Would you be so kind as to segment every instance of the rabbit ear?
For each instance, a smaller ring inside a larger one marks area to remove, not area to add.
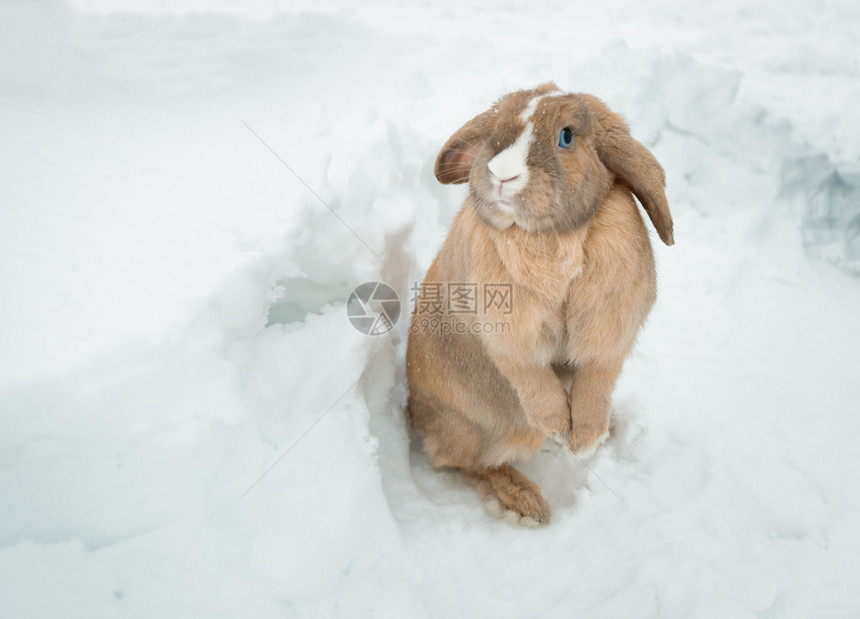
[[[626,123],[620,116],[610,111],[602,101],[590,95],[583,95],[597,120],[596,145],[598,155],[606,167],[626,182],[644,207],[661,239],[667,245],[674,245],[673,222],[665,194],[665,174],[663,169],[649,150],[631,136]]]
[[[489,110],[470,120],[451,136],[441,150],[435,162],[434,172],[438,181],[443,184],[456,184],[463,183],[468,180],[474,159],[484,142],[490,135],[495,125],[498,114],[495,110]]]

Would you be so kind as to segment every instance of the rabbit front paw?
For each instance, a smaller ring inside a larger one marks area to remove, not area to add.
[[[608,428],[604,426],[585,427],[579,426],[573,431],[569,444],[570,449],[580,458],[587,458],[594,454],[596,450],[609,436]]]
[[[566,415],[549,415],[532,419],[532,425],[547,436],[555,437],[565,442],[569,442],[571,435],[571,429],[569,417]]]

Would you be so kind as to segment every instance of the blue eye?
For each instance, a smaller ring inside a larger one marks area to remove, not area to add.
[[[559,135],[558,145],[563,148],[568,148],[571,146],[573,139],[573,133],[571,129],[566,127],[567,128],[562,129]]]

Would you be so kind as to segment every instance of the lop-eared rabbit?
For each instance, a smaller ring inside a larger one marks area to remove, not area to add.
[[[468,195],[423,283],[412,319],[407,350],[408,412],[433,466],[458,468],[476,482],[489,513],[529,527],[549,522],[550,510],[538,486],[511,465],[535,454],[549,436],[560,440],[581,458],[589,456],[608,436],[611,394],[624,362],[656,298],[656,273],[649,235],[632,195],[636,194],[664,244],[673,245],[673,224],[664,191],[665,173],[652,154],[630,135],[626,122],[594,95],[563,93],[552,83],[508,94],[456,131],[442,148],[435,162],[435,176],[442,184],[468,183]]]

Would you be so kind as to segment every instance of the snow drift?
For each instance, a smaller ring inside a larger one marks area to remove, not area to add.
[[[860,325],[860,161],[857,142],[858,66],[850,57],[859,10],[851,3],[711,7],[692,11],[671,5],[579,8],[563,2],[526,12],[517,4],[405,7],[380,0],[357,7],[238,5],[129,6],[124,12],[92,1],[44,6],[13,3],[0,8],[0,308],[0,489],[0,616],[131,616],[800,616],[860,613],[854,564],[860,541],[856,512],[860,462],[856,451]],[[666,168],[678,244],[657,250],[660,298],[615,393],[612,439],[585,465],[549,447],[523,469],[545,489],[555,517],[545,529],[527,532],[487,518],[474,492],[457,476],[434,470],[411,444],[403,413],[405,316],[388,336],[369,338],[351,328],[344,303],[355,285],[384,280],[407,302],[443,238],[463,191],[435,183],[432,160],[449,133],[503,92],[553,79],[565,89],[597,93],[619,111]]]

